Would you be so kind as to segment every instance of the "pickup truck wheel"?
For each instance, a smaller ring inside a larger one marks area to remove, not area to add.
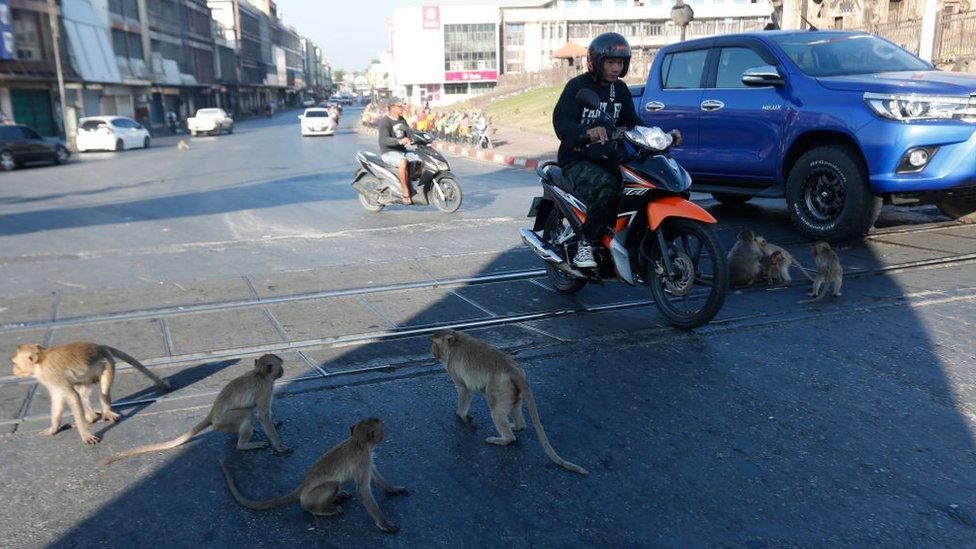
[[[748,202],[752,197],[748,196],[719,193],[712,193],[713,198],[720,203],[727,206],[740,206]]]
[[[869,188],[867,171],[858,157],[847,148],[835,146],[825,146],[814,149],[801,156],[789,173],[786,186],[787,205],[794,224],[801,233],[808,238],[833,242],[862,236],[868,232],[879,216],[883,199],[874,195]]]
[[[960,223],[969,224],[976,223],[976,198],[946,198],[937,203],[939,210],[945,215]]]

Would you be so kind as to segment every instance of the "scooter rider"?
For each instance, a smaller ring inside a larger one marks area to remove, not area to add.
[[[572,183],[574,194],[587,204],[586,218],[573,264],[579,267],[595,267],[591,243],[598,242],[611,219],[621,186],[617,155],[607,140],[614,126],[631,129],[640,123],[628,86],[619,79],[627,75],[632,49],[621,34],[610,32],[596,36],[589,45],[587,60],[588,72],[573,78],[566,85],[553,111],[553,125],[560,144],[558,151],[558,162],[564,173]],[[600,108],[614,123],[593,126],[600,113],[578,105],[574,97],[584,87],[595,91],[600,98]],[[583,146],[590,143],[598,143],[588,147]]]
[[[406,146],[412,143],[407,134],[409,127],[406,121],[402,116],[403,110],[403,103],[399,100],[394,98],[387,101],[387,115],[377,122],[378,134],[378,142],[382,160],[389,166],[397,169],[403,195],[403,203],[408,205],[412,204],[409,177],[409,162],[419,162],[420,158],[416,154],[407,151]]]

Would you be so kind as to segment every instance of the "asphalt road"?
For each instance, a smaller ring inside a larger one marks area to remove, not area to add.
[[[300,138],[295,113],[240,123],[233,135],[192,139],[190,151],[177,151],[175,138],[159,139],[151,150],[86,154],[68,166],[32,168],[0,175],[0,352],[9,353],[20,343],[89,339],[125,348],[174,385],[173,392],[160,395],[140,373],[120,366],[113,393],[122,422],[97,426],[103,443],[86,448],[71,429],[52,438],[35,436],[46,423],[49,401],[43,387],[0,374],[1,545],[14,547],[251,546],[717,546],[972,546],[976,527],[976,351],[971,334],[976,326],[976,228],[949,224],[932,209],[886,209],[872,237],[837,247],[847,274],[843,297],[803,306],[804,285],[733,291],[715,322],[690,333],[669,328],[641,288],[590,286],[570,298],[551,291],[534,256],[518,248],[517,231],[536,186],[532,173],[455,159],[466,198],[460,211],[450,216],[428,208],[391,207],[377,215],[362,211],[349,187],[355,150],[374,145],[348,127],[356,116],[349,111],[335,138]],[[530,427],[511,448],[482,443],[492,432],[484,399],[473,399],[474,433],[456,421],[454,387],[428,352],[430,333],[447,325],[464,328],[515,355],[529,375],[549,439],[562,456],[590,470],[584,479],[550,464]],[[245,511],[231,501],[215,464],[224,458],[247,497],[266,499],[293,489],[311,463],[364,415],[383,418],[389,438],[377,450],[376,464],[388,480],[411,489],[408,497],[378,495],[379,505],[402,530],[394,537],[377,531],[355,496],[340,518],[314,518],[293,505],[266,512]],[[286,370],[276,389],[275,414],[292,455],[236,451],[231,436],[209,433],[176,450],[97,468],[96,460],[134,445],[174,437],[200,420],[219,388],[265,351],[282,355]],[[705,200],[726,246],[745,224],[809,262],[808,246],[790,227],[782,205],[771,200],[732,210]]]

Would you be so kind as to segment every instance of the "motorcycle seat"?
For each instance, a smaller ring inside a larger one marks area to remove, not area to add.
[[[360,151],[359,153],[367,162],[382,166],[386,166],[379,154],[367,151]]]
[[[571,194],[573,193],[573,188],[572,184],[568,178],[564,176],[560,167],[554,163],[543,166],[541,170],[543,177],[554,185]]]

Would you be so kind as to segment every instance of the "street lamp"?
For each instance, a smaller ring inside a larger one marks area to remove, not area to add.
[[[67,124],[68,117],[65,90],[59,43],[60,31],[58,20],[56,15],[57,7],[55,0],[47,0],[49,17],[49,22],[51,30],[59,90],[62,128],[64,132],[66,141],[72,146],[70,140],[68,122]]]
[[[694,18],[694,13],[691,6],[684,4],[683,0],[676,0],[676,4],[671,8],[671,18],[673,23],[681,28],[680,40],[684,41],[686,37],[686,30],[687,26]]]

